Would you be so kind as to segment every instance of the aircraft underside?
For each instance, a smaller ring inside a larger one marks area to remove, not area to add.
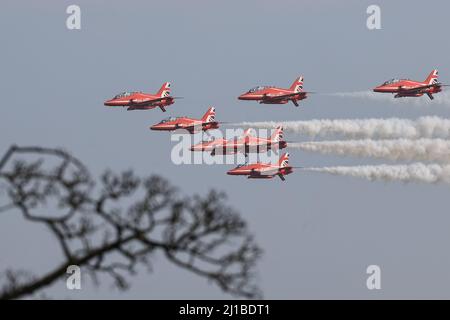
[[[273,175],[250,175],[249,174],[248,179],[270,179],[274,177]]]
[[[264,104],[284,104],[288,103],[288,100],[262,100],[260,101],[259,102],[259,103]]]
[[[395,94],[394,98],[411,97],[420,97],[424,95],[425,94],[432,100],[434,99],[433,95],[431,93],[427,92],[423,93],[399,93]]]
[[[258,175],[250,175],[246,178],[251,179],[271,179],[277,176],[283,181],[285,181],[285,179],[284,175],[285,174],[279,173],[275,174],[267,175],[262,174]]]
[[[291,99],[287,100],[285,99],[283,100],[262,100],[258,102],[261,104],[286,104],[291,101],[297,108],[299,106],[298,101],[302,99]]]
[[[165,108],[168,105],[156,104],[149,104],[151,105],[147,105],[137,106],[139,105],[133,106],[128,106],[127,111],[140,110],[150,110],[155,108],[158,107],[164,112],[166,111]]]
[[[128,106],[127,110],[148,110],[153,109],[157,106]]]

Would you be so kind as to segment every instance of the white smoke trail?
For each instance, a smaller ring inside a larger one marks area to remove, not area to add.
[[[305,168],[304,170],[327,173],[331,174],[364,178],[372,181],[376,180],[389,181],[416,182],[433,183],[450,183],[450,165],[443,166],[436,164],[432,164],[414,163],[416,164],[404,165],[384,165],[348,166],[323,167],[321,168]]]
[[[406,139],[384,140],[375,140],[365,139],[363,140],[331,141],[320,141],[296,143],[289,143],[289,147],[314,152],[319,152],[323,154],[328,154],[347,155],[361,157],[370,157],[387,159],[392,160],[404,160],[409,161],[413,160],[422,161],[429,161],[445,163],[450,163],[450,140],[436,139],[422,139],[414,140]]]
[[[382,101],[390,101],[394,102],[401,101],[399,102],[403,101],[399,99],[395,99],[391,94],[376,93],[372,91],[362,91],[344,92],[340,92],[324,94],[325,95],[346,98],[344,97],[355,98],[366,99]]]
[[[247,122],[231,124],[233,126],[249,127],[268,128],[273,128],[278,125],[282,125],[286,131],[311,136],[318,136],[337,135],[349,138],[359,138],[388,139],[405,138],[409,139],[430,138],[450,138],[450,120],[434,116],[428,116],[413,120],[396,118],[382,119],[338,119],[334,120],[326,119],[322,119],[303,121],[288,121],[276,122],[272,121],[264,122]]]
[[[390,102],[398,104],[428,105],[437,104],[450,106],[450,91],[445,91],[434,94],[434,100],[429,99],[426,95],[419,97],[410,97],[394,98],[394,94],[382,93],[378,93],[371,91],[355,91],[353,92],[341,92],[325,94],[326,95],[340,97],[348,97],[353,98],[368,99],[377,101]]]

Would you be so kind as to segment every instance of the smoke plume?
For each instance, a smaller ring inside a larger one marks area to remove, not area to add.
[[[409,161],[413,160],[420,161],[431,161],[445,163],[450,163],[450,141],[441,139],[423,139],[413,140],[407,139],[385,140],[375,140],[366,139],[362,140],[326,141],[305,142],[297,143],[289,143],[289,147],[296,148],[307,151],[315,152],[319,152],[323,154],[330,154],[345,155],[361,157],[370,157],[394,160],[400,160]]]
[[[303,121],[288,121],[276,122],[272,121],[264,122],[247,122],[232,124],[232,126],[265,128],[273,128],[278,125],[282,125],[286,131],[313,137],[318,136],[339,136],[347,138],[370,139],[391,139],[404,138],[409,139],[432,138],[450,138],[450,120],[434,116],[428,116],[413,120],[396,118],[382,119],[338,119],[334,120],[326,119],[322,119]]]
[[[341,166],[317,168],[307,168],[303,170],[327,173],[337,175],[349,176],[363,178],[367,179],[371,181],[377,180],[386,181],[401,181],[406,183],[411,182],[434,183],[450,183],[450,166],[448,165],[443,166],[436,164],[432,164],[414,163],[416,164],[404,165],[376,165],[354,166]]]

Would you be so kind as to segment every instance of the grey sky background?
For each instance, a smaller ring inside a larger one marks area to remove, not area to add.
[[[374,182],[345,177],[295,171],[283,184],[279,179],[255,181],[225,175],[230,166],[175,166],[170,159],[170,134],[149,131],[147,127],[170,115],[201,116],[210,104],[216,107],[218,121],[248,121],[386,117],[416,118],[425,115],[449,116],[450,106],[431,104],[421,105],[315,95],[301,102],[301,109],[291,105],[262,105],[235,99],[240,93],[258,84],[289,86],[298,75],[305,75],[305,90],[324,92],[358,91],[368,89],[394,76],[423,80],[434,67],[439,69],[441,82],[450,83],[450,47],[448,40],[450,3],[446,1],[331,1],[257,0],[245,1],[20,1],[4,0],[0,6],[0,92],[2,99],[0,118],[0,151],[4,152],[12,144],[63,147],[84,161],[95,175],[106,169],[123,170],[131,168],[141,175],[161,173],[186,194],[204,193],[211,187],[228,193],[230,204],[241,212],[265,253],[258,266],[259,282],[266,298],[450,298],[450,245],[449,186]],[[205,280],[173,266],[157,255],[153,273],[142,272],[132,280],[132,288],[124,294],[110,289],[108,281],[96,289],[85,282],[82,290],[70,293],[60,281],[45,292],[53,298],[135,298],[139,299],[180,298],[231,298]],[[20,215],[6,214],[0,217],[0,267],[21,267],[39,274],[56,264],[56,243],[37,227],[24,223]],[[128,112],[124,109],[103,107],[103,101],[124,90],[156,92],[164,81],[171,81],[174,96],[183,96],[163,114],[160,110]],[[289,150],[293,165],[316,166],[382,163],[374,160],[328,156]],[[382,30],[369,31],[366,27],[366,7],[377,3],[382,9]],[[82,11],[82,30],[66,30],[66,6],[78,4]],[[370,291],[366,288],[366,266],[378,264],[382,271],[382,289]],[[288,140],[302,140],[299,136],[287,135]]]

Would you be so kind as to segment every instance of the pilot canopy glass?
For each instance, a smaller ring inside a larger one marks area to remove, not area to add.
[[[201,141],[204,143],[208,143],[212,142],[216,140],[216,137],[212,136],[210,136],[205,138]]]
[[[387,81],[384,82],[383,85],[387,85],[401,81],[398,79],[394,78],[392,79],[391,79]]]
[[[159,123],[164,123],[176,120],[178,118],[174,117],[169,117],[164,119]]]
[[[255,87],[249,90],[248,93],[251,93],[263,90],[269,88],[273,87],[271,86],[258,86],[256,87]]]
[[[114,100],[115,99],[131,96],[132,94],[139,93],[137,92],[132,92],[127,91],[123,92],[114,96]]]

